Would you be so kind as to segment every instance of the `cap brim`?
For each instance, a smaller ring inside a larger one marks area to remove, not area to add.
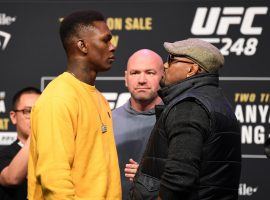
[[[163,45],[165,49],[168,53],[174,54],[173,51],[174,47],[173,43],[166,42],[165,41]]]

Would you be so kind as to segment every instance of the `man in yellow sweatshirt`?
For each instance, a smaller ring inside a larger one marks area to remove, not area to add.
[[[60,30],[60,34],[63,45],[67,55],[67,71],[60,75],[48,85],[32,110],[31,118],[32,136],[31,134],[30,154],[28,170],[28,196],[29,200],[64,200],[68,199],[85,200],[121,199],[121,187],[117,156],[113,133],[111,117],[111,112],[108,103],[105,99],[95,87],[95,81],[97,73],[109,70],[114,60],[114,54],[115,48],[111,42],[112,36],[101,13],[94,11],[80,11],[72,13],[61,22]]]

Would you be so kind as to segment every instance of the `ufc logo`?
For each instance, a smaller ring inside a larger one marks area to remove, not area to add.
[[[121,106],[127,102],[130,97],[130,93],[126,92],[118,94],[117,92],[102,92],[103,95],[109,103],[110,108],[113,109],[117,108]]]
[[[4,102],[5,98],[5,91],[0,91],[0,113],[5,113],[6,112],[5,101]],[[0,120],[1,122],[1,118]]]
[[[237,25],[237,24],[241,25],[240,32],[244,35],[260,35],[262,32],[262,27],[254,27],[253,22],[256,15],[266,15],[269,7],[250,7],[245,9],[244,7],[224,7],[223,9],[220,7],[212,7],[209,9],[205,7],[198,7],[196,11],[195,15],[191,29],[191,33],[195,35],[211,35],[215,33],[215,29],[217,35],[226,35],[230,26],[233,25]],[[206,16],[208,12],[208,17]]]
[[[11,34],[1,31],[0,32],[0,48],[2,46],[1,50],[2,49],[3,51],[6,47],[11,37]]]

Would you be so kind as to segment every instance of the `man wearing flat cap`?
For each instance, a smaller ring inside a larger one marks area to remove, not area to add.
[[[238,199],[238,187],[241,169],[241,153],[240,128],[231,106],[224,96],[219,85],[219,79],[218,72],[224,63],[224,58],[218,49],[209,43],[198,39],[189,39],[172,43],[164,42],[164,47],[169,54],[167,62],[165,64],[165,74],[161,82],[161,88],[159,94],[164,103],[164,107],[156,107],[157,121],[152,131],[148,144],[137,173],[130,194],[130,199],[157,199],[172,200],[176,199],[191,200],[233,200]]]

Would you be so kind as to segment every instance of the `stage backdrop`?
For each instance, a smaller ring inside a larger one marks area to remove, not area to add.
[[[243,163],[241,181],[239,188],[240,199],[251,200],[266,200],[270,198],[270,162],[264,154],[264,143],[269,136],[270,132],[269,124],[270,120],[269,108],[270,96],[270,72],[269,59],[270,34],[269,1],[168,1],[39,1],[10,1],[0,2],[0,145],[6,145],[12,142],[17,136],[9,118],[9,112],[11,104],[11,99],[15,92],[25,86],[35,86],[43,89],[56,76],[63,72],[66,66],[65,55],[58,36],[59,20],[66,15],[73,11],[83,9],[97,9],[106,15],[108,25],[113,34],[113,42],[117,47],[116,60],[109,72],[99,74],[96,85],[109,101],[112,109],[122,104],[128,99],[129,95],[124,85],[123,76],[126,65],[127,58],[135,51],[142,48],[148,48],[158,52],[165,60],[167,55],[163,47],[163,42],[167,41],[171,42],[188,38],[201,38],[212,43],[218,47],[225,57],[225,65],[221,72],[221,85],[230,101],[234,107],[235,113],[241,124],[242,144],[242,159]]]

